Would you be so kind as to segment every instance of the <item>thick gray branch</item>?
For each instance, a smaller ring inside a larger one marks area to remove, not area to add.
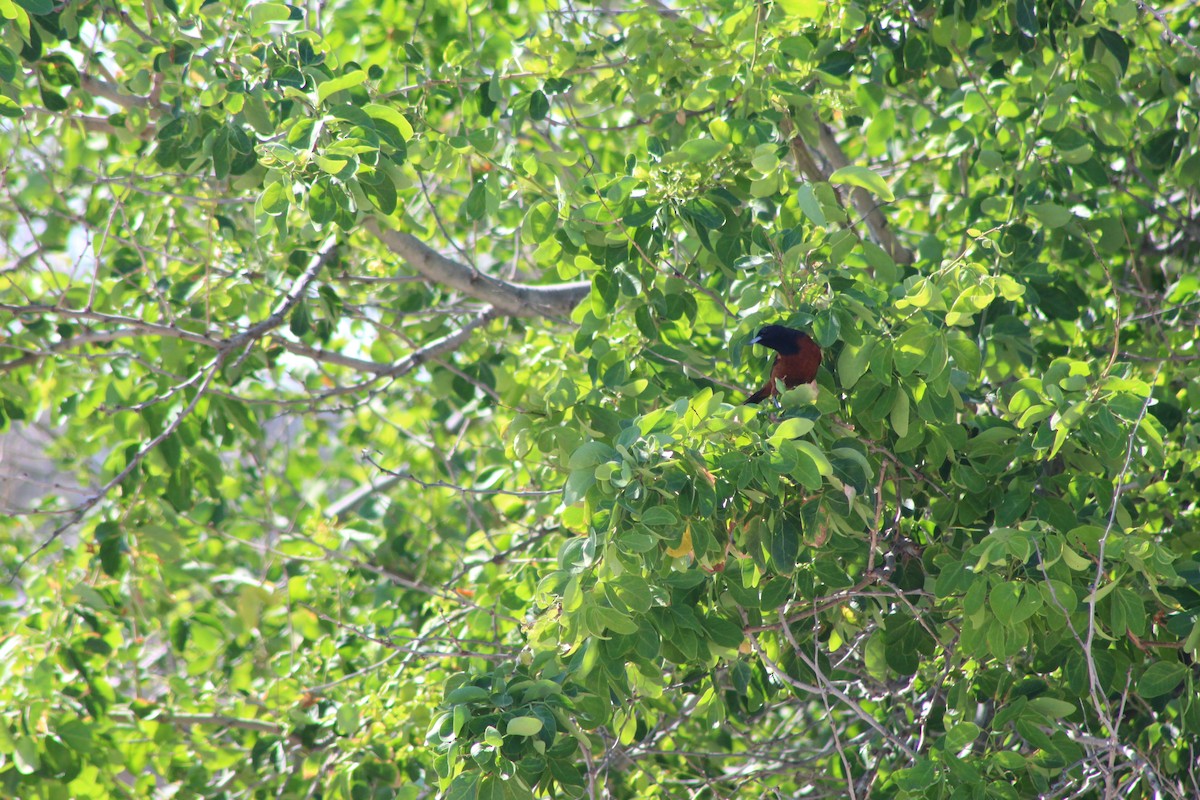
[[[188,331],[178,327],[148,322],[133,317],[97,312],[85,309],[71,309],[49,304],[16,305],[1,303],[0,310],[17,315],[49,315],[70,319],[91,321],[114,325],[124,325],[127,331],[114,331],[109,334],[111,339],[122,338],[121,333],[128,336],[147,334],[179,339],[210,347],[220,347],[220,341],[201,334]],[[0,365],[0,371],[6,371],[8,362]]]
[[[590,290],[590,282],[583,281],[546,286],[532,286],[508,282],[486,275],[471,267],[442,255],[411,235],[382,227],[376,219],[367,219],[364,226],[422,276],[431,281],[442,284],[489,304],[506,316],[535,317],[567,316],[577,304],[585,298]]]
[[[472,331],[499,316],[495,308],[485,311],[466,323],[459,330],[428,343],[380,374],[385,377],[399,377],[408,373],[424,362],[455,350],[468,340]]]
[[[269,331],[281,325],[287,320],[288,316],[305,294],[308,287],[331,258],[335,248],[331,241],[309,261],[309,265],[301,275],[297,277],[288,293],[278,302],[274,311],[265,319],[255,324],[241,333],[223,342],[224,347],[235,348],[244,346],[260,338]]]
[[[891,257],[898,264],[910,264],[913,260],[913,254],[899,242],[871,194],[860,187],[855,187],[850,192],[851,200],[856,210],[864,220],[872,237]],[[820,132],[818,149],[835,171],[850,164],[829,126],[819,122]]]
[[[324,363],[332,364],[360,372],[372,374],[380,378],[397,378],[407,374],[420,365],[456,350],[469,339],[472,331],[501,315],[494,309],[488,309],[467,322],[461,329],[430,342],[395,363],[385,363],[356,358],[333,351],[320,349],[301,342],[280,338],[278,344],[294,354]]]
[[[80,88],[96,97],[100,97],[122,108],[144,107],[149,106],[158,112],[163,114],[170,113],[170,107],[167,103],[156,102],[150,97],[135,95],[126,93],[118,86],[99,79],[85,73],[80,76]]]
[[[107,331],[96,331],[83,334],[48,345],[44,350],[30,352],[23,356],[8,361],[0,362],[0,374],[37,363],[54,353],[73,350],[91,344],[106,343],[125,338],[137,337],[143,334],[141,330],[130,328],[124,328]],[[12,308],[5,305],[5,310]]]

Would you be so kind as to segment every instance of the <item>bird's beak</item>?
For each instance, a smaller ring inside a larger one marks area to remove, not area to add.
[[[761,339],[761,336],[755,336],[755,337],[750,340],[749,339],[749,344],[756,344],[760,343]]]

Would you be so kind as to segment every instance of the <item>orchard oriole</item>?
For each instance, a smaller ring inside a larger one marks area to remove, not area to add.
[[[745,404],[758,403],[767,398],[777,394],[776,382],[781,380],[787,389],[814,381],[822,359],[822,351],[806,332],[779,325],[766,325],[749,343],[762,345],[778,352],[765,385],[745,400]]]

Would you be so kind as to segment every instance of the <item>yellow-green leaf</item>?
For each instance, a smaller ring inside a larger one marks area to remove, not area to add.
[[[395,127],[406,141],[411,140],[414,132],[411,124],[401,113],[390,107],[378,104],[368,104],[362,108],[371,117],[389,123]]]
[[[891,202],[896,198],[884,179],[868,168],[855,165],[850,165],[836,170],[829,178],[830,183],[856,186],[872,192],[885,202]]]
[[[541,731],[543,727],[543,723],[539,718],[531,716],[523,716],[513,718],[507,723],[506,734],[526,737],[535,735]]]
[[[780,423],[770,438],[770,442],[776,446],[782,441],[790,439],[794,439],[807,433],[813,429],[814,425],[814,421],[806,418],[789,418]]]
[[[286,4],[266,2],[254,4],[248,8],[248,12],[251,25],[255,27],[268,23],[290,20],[291,11]]]
[[[776,0],[775,5],[788,15],[813,20],[819,19],[823,15],[826,4],[820,0]]]
[[[355,70],[344,75],[324,81],[317,88],[318,102],[323,102],[334,93],[360,85],[367,79],[367,73],[363,70]]]
[[[1038,203],[1028,206],[1028,210],[1043,224],[1050,228],[1058,228],[1066,225],[1071,221],[1072,215],[1069,210],[1059,205],[1051,203]]]
[[[825,453],[812,442],[802,440],[794,442],[798,450],[808,456],[815,465],[819,473],[823,477],[829,477],[833,475],[833,470],[832,465]]]

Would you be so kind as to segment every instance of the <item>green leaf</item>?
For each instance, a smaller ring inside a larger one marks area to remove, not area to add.
[[[794,417],[782,421],[776,428],[769,440],[772,445],[778,446],[780,442],[797,438],[806,434],[812,430],[815,424],[812,419]]]
[[[814,491],[820,489],[823,481],[818,463],[807,453],[793,446],[789,449],[796,454],[796,462],[791,471],[792,476],[798,480],[807,490]]]
[[[1076,710],[1075,704],[1051,697],[1038,697],[1030,700],[1027,707],[1030,713],[1049,719],[1057,719],[1068,716]]]
[[[107,575],[115,577],[122,573],[127,548],[122,536],[116,535],[101,538],[99,531],[101,526],[97,527],[97,536],[100,543],[98,555],[101,568]]]
[[[611,460],[617,456],[616,451],[610,446],[601,442],[586,442],[573,452],[568,461],[568,469],[575,470],[589,469],[605,461]]]
[[[550,109],[550,102],[545,93],[540,90],[534,90],[530,95],[529,110],[530,118],[536,121],[544,120],[548,114]]]
[[[387,123],[396,129],[404,141],[408,141],[412,139],[414,132],[411,124],[400,112],[389,106],[371,103],[361,107],[373,119]]]
[[[945,305],[941,292],[934,282],[927,278],[920,278],[910,286],[906,295],[898,305],[905,307],[944,309]]]
[[[25,114],[24,110],[12,100],[6,96],[0,94],[0,116],[10,118],[22,118]]]
[[[660,505],[652,507],[643,513],[641,519],[642,523],[649,526],[676,526],[680,524],[680,520],[677,514],[671,509],[664,505]]]
[[[352,176],[355,170],[355,160],[351,157],[339,153],[331,155],[318,155],[315,160],[316,165],[324,172],[330,175],[344,180]]]
[[[1177,662],[1158,661],[1149,666],[1138,681],[1138,691],[1141,696],[1149,699],[1163,696],[1174,691],[1188,674],[1190,670],[1184,665]]]
[[[1037,726],[1047,723],[1036,715],[1016,719],[1015,726],[1021,737],[1034,747],[1044,750],[1052,750],[1053,743],[1049,736]]]
[[[796,190],[797,202],[801,210],[808,219],[819,227],[827,226],[827,220],[822,208],[814,192],[811,184],[804,182]]]
[[[491,693],[480,687],[467,685],[459,687],[449,692],[446,696],[445,703],[448,705],[485,701],[491,697]]]
[[[362,84],[367,78],[366,70],[354,70],[341,76],[322,81],[317,87],[318,103],[323,103],[333,94]]]
[[[90,724],[76,718],[63,723],[57,726],[55,733],[67,747],[79,754],[88,754],[94,750],[93,728]],[[4,752],[2,743],[0,743],[0,752]]]
[[[731,620],[714,615],[708,615],[703,621],[704,628],[709,634],[713,642],[719,646],[731,649],[735,649],[741,646],[746,638],[741,625]]]
[[[827,456],[818,446],[811,442],[803,440],[792,442],[801,459],[806,459],[810,461],[821,477],[829,477],[834,474],[833,465]],[[817,480],[818,487],[821,481]]]
[[[59,112],[66,111],[69,107],[67,102],[62,95],[47,86],[43,85],[40,89],[40,95],[42,104],[48,111],[55,112]]]
[[[16,745],[13,755],[13,760],[18,772],[23,775],[30,775],[36,772],[40,767],[40,760],[38,751],[35,741],[27,736],[19,736],[16,741]]]
[[[916,622],[910,618],[895,615],[888,618],[885,636],[887,645],[885,655],[888,666],[900,675],[912,675],[920,665],[920,655],[917,649]]]
[[[711,161],[726,151],[730,145],[706,138],[699,138],[690,140],[681,145],[676,152],[685,161],[695,164],[705,164]]]
[[[477,221],[482,219],[486,215],[487,189],[486,181],[479,180],[474,183],[464,204],[464,212],[465,216],[468,220]]]
[[[906,390],[901,386],[896,393],[895,400],[892,405],[889,416],[892,427],[898,437],[903,438],[908,435],[909,425],[910,401]]]
[[[935,580],[934,591],[936,596],[943,599],[954,595],[963,591],[970,586],[971,580],[970,573],[966,570],[966,565],[959,561],[955,561],[947,565],[943,565]]]
[[[303,299],[296,304],[291,313],[289,320],[289,329],[294,336],[301,338],[305,336],[311,331],[311,319],[307,303]]]
[[[247,9],[251,25],[257,29],[272,22],[286,21],[291,19],[291,11],[286,4],[269,2],[251,4]]]
[[[788,15],[810,20],[819,20],[824,14],[826,4],[820,0],[776,0],[775,5]]]
[[[488,745],[495,748],[499,748],[503,746],[503,739],[497,727],[493,725],[490,725],[485,729],[483,739]]]
[[[266,213],[273,216],[278,216],[286,213],[290,205],[290,199],[287,191],[282,182],[268,183],[261,194],[260,203]]]
[[[847,390],[852,389],[858,382],[869,366],[871,356],[874,351],[875,339],[866,338],[861,345],[845,344],[838,358],[838,375],[842,386]]]
[[[45,56],[39,65],[41,72],[52,85],[60,87],[65,86],[78,87],[80,83],[80,76],[73,62],[62,53],[52,53]]]
[[[996,619],[1003,624],[1010,624],[1013,611],[1016,607],[1020,596],[1020,586],[1012,582],[1005,582],[994,586],[989,595],[989,602]]]
[[[337,709],[336,722],[338,732],[345,736],[351,736],[358,732],[360,721],[360,715],[357,706],[353,703],[344,703]]]
[[[1037,18],[1036,5],[1034,0],[1016,0],[1016,19],[1019,30],[1026,36],[1032,38],[1037,38],[1039,31],[1039,26]]]
[[[563,486],[563,503],[568,506],[582,501],[585,497],[587,492],[596,482],[594,470],[576,470],[571,472]]]
[[[334,195],[335,189],[333,183],[328,177],[323,176],[313,184],[308,197],[308,209],[310,218],[315,226],[322,227],[328,224],[335,218],[338,208]]]
[[[445,794],[446,800],[483,800],[483,796],[481,784],[484,775],[477,771],[468,771],[455,776]]]
[[[12,733],[12,731],[8,724],[0,719],[0,754],[8,755],[12,753],[16,746],[16,740]]]
[[[223,127],[214,134],[212,142],[212,158],[214,175],[219,181],[229,177],[233,154],[228,129]]]
[[[539,718],[531,716],[520,716],[509,720],[506,727],[506,735],[529,737],[538,734],[544,728],[544,723]]]
[[[893,359],[897,372],[903,377],[911,375],[926,358],[931,347],[934,334],[933,329],[924,325],[920,325],[909,328],[896,340]]]
[[[725,222],[725,217],[720,207],[708,198],[700,197],[691,199],[684,205],[684,209],[698,227],[710,229],[720,228]]]
[[[1026,207],[1043,224],[1049,228],[1061,228],[1071,221],[1072,215],[1069,210],[1059,205],[1051,203],[1034,203]]]
[[[981,728],[973,722],[960,722],[948,729],[944,738],[945,751],[949,754],[955,754],[972,744],[978,739],[982,732]]]
[[[854,54],[846,50],[835,50],[823,59],[818,66],[821,71],[835,78],[843,77],[849,74],[857,62]]]
[[[11,49],[0,43],[0,81],[7,82],[12,82],[16,76],[19,64],[17,56]],[[16,13],[14,8],[11,13]]]
[[[541,244],[547,240],[553,235],[558,223],[558,215],[556,207],[549,202],[542,200],[531,206],[525,217],[522,227],[523,235],[536,244]]]
[[[790,575],[795,569],[800,550],[802,531],[800,526],[795,518],[787,516],[774,527],[766,532],[767,553],[775,570],[784,575]]]
[[[831,184],[850,185],[862,188],[873,193],[885,202],[891,202],[895,200],[895,196],[884,180],[877,174],[868,168],[855,165],[839,168],[828,177]]]
[[[949,352],[953,357],[956,367],[971,376],[977,375],[981,369],[982,361],[978,345],[961,331],[947,331],[946,336],[946,342]]]
[[[397,210],[398,196],[395,185],[387,175],[383,175],[381,181],[370,183],[360,180],[360,185],[374,206],[384,215],[391,215]]]
[[[631,635],[639,632],[639,626],[630,616],[607,606],[598,605],[592,607],[597,617],[605,629],[621,635]],[[645,537],[646,547],[629,548],[633,552],[648,552],[657,547],[657,541],[650,537]]]

